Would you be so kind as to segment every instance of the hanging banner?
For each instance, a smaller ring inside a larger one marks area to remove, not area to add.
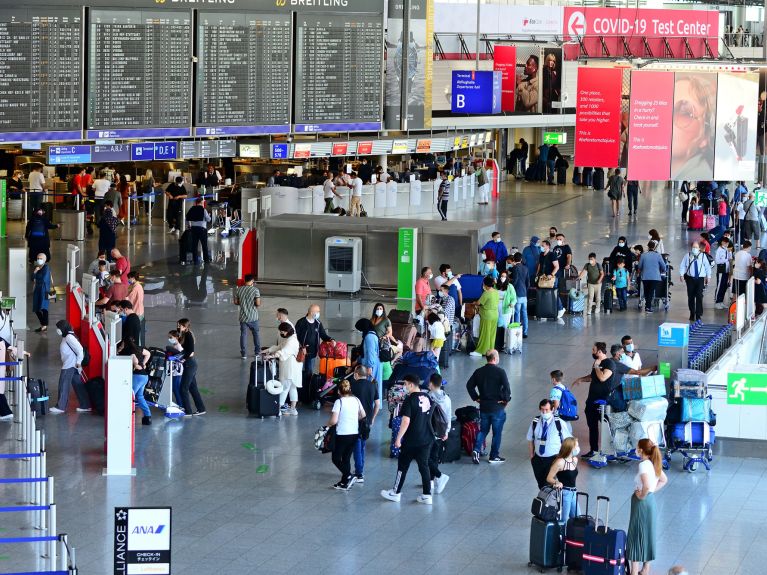
[[[560,113],[560,108],[554,108],[555,102],[561,105],[562,69],[562,63],[563,53],[561,48],[546,48],[543,50],[542,81],[542,114]]]
[[[516,80],[515,76],[516,62],[516,47],[509,45],[496,45],[493,53],[494,57],[493,68],[494,71],[500,71],[502,75],[501,84],[501,110],[504,112],[513,112],[515,103],[515,86]]]
[[[622,70],[618,68],[599,68],[579,67],[578,72],[578,89],[575,140],[575,167],[599,167],[610,168],[617,167],[620,153],[620,123],[622,80]]]
[[[630,110],[628,140],[628,180],[641,180],[664,181],[669,179],[670,172],[672,128],[674,96],[674,73],[659,71],[634,71],[631,76]]]
[[[677,181],[709,181],[713,179],[715,134],[717,99],[717,75],[712,73],[688,72],[677,72],[675,76],[672,149],[670,179]]]
[[[727,74],[718,74],[716,134],[714,170],[714,179],[719,180],[751,181],[755,176],[756,160],[756,141],[758,117],[757,104],[759,93],[758,74]]]

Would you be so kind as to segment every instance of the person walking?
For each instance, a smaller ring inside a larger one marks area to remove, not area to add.
[[[562,441],[562,445],[550,468],[546,481],[549,485],[562,491],[560,521],[566,524],[569,519],[578,516],[576,479],[578,474],[578,456],[580,452],[578,439],[574,437],[568,437]]]
[[[693,322],[701,319],[703,311],[703,292],[709,281],[711,276],[711,266],[706,255],[702,253],[698,241],[691,243],[691,250],[684,256],[680,265],[680,279],[686,283],[689,313],[689,321]]]
[[[443,170],[440,173],[440,178],[437,196],[437,209],[442,221],[447,221],[447,215],[448,203],[450,195],[450,183],[448,179],[447,172]]]
[[[551,400],[547,398],[539,401],[539,415],[533,418],[528,430],[526,438],[528,443],[530,461],[539,490],[547,484],[547,478],[566,438],[572,437],[569,426],[565,425],[554,413],[554,409]],[[562,519],[567,521],[563,512]]]
[[[341,199],[343,198],[337,191],[336,186],[333,182],[334,173],[327,170],[324,174],[325,179],[323,183],[323,193],[325,204],[323,213],[334,213],[334,197]]]
[[[428,505],[432,504],[430,472],[428,461],[434,437],[431,422],[432,404],[427,394],[420,389],[420,381],[416,376],[408,374],[403,379],[407,395],[400,408],[401,424],[394,442],[394,447],[400,449],[400,454],[398,460],[398,467],[393,488],[389,490],[381,490],[381,496],[390,501],[399,502],[410,464],[415,460],[419,470],[422,482],[422,494],[417,497],[416,502]]]
[[[359,422],[367,416],[359,399],[352,394],[351,383],[345,378],[339,385],[339,398],[334,402],[330,419],[328,423],[328,427],[336,426],[335,442],[332,453],[332,462],[341,473],[341,480],[333,485],[333,489],[349,491],[356,481],[356,477],[351,472],[351,460],[359,435]]]
[[[511,398],[510,386],[506,372],[498,366],[499,356],[497,350],[490,350],[486,355],[486,365],[475,370],[465,386],[472,400],[478,403],[480,407],[480,428],[472,454],[473,463],[478,465],[482,446],[491,428],[493,435],[488,463],[503,463],[506,459],[500,456],[500,449],[503,429],[506,418],[505,408]]]
[[[151,353],[145,348],[138,345],[132,336],[124,337],[121,343],[121,349],[118,355],[130,357],[132,362],[132,386],[134,398],[136,403],[143,414],[142,421],[142,425],[152,425],[151,412],[144,396],[144,390],[148,381],[149,373],[147,369],[147,365],[151,357]]]
[[[432,491],[437,494],[442,493],[450,477],[439,469],[439,463],[442,457],[447,436],[451,428],[452,406],[451,400],[443,388],[444,380],[440,374],[435,373],[430,376],[428,388],[429,389],[428,396],[432,403],[434,409],[441,408],[446,417],[447,421],[447,430],[444,437],[434,437],[429,456],[429,462],[430,476],[432,483]]]
[[[247,354],[246,347],[248,330],[252,334],[254,349],[254,355],[259,356],[261,349],[259,327],[259,307],[261,303],[260,291],[255,282],[255,277],[251,274],[244,275],[244,285],[237,287],[233,303],[239,307],[240,345],[240,353],[243,360],[247,359]]]
[[[378,387],[368,374],[367,369],[359,363],[355,368],[350,382],[352,394],[359,400],[366,415],[368,428],[372,429],[376,418],[380,410],[381,402],[381,398],[378,391]],[[364,482],[365,451],[367,438],[359,436],[355,445],[353,454],[354,460],[354,476],[357,483]]]
[[[610,178],[608,186],[608,197],[610,198],[612,207],[613,217],[618,217],[620,214],[620,203],[623,198],[625,190],[625,181],[621,174],[620,168],[616,168],[614,175]]]
[[[197,252],[197,245],[200,244],[202,253],[202,261],[208,264],[211,260],[208,245],[207,225],[211,222],[211,217],[207,210],[203,207],[203,198],[198,197],[195,201],[193,206],[189,209],[186,215],[186,220],[190,226],[190,231],[192,238],[192,251],[194,255],[194,264],[198,266],[201,262]]]
[[[374,327],[370,319],[362,318],[355,323],[355,329],[362,334],[362,340],[361,344],[362,350],[362,355],[360,359],[360,364],[367,368],[374,381],[376,384],[379,397],[383,396],[383,384],[382,367],[379,354],[380,343]]]
[[[642,193],[639,181],[635,180],[629,180],[626,185],[626,192],[628,203],[628,216],[637,216],[638,199],[640,193]]]
[[[471,352],[470,356],[478,358],[485,355],[494,348],[496,337],[498,318],[499,293],[495,288],[495,281],[492,276],[486,276],[483,280],[482,286],[483,292],[478,302],[480,321],[480,334],[477,342],[475,351]]]
[[[54,414],[60,414],[66,412],[69,396],[70,386],[74,389],[79,405],[77,412],[89,412],[91,408],[88,394],[82,381],[80,373],[84,356],[83,347],[75,335],[72,326],[65,320],[60,320],[56,323],[57,333],[62,337],[59,349],[62,366],[60,371],[58,389],[58,398],[55,406],[51,407],[49,411]]]
[[[303,350],[304,359],[303,364],[303,384],[301,388],[302,392],[300,398],[302,402],[307,403],[311,400],[311,391],[310,380],[317,367],[317,358],[321,341],[328,341],[332,342],[333,338],[328,335],[323,324],[320,320],[320,307],[316,303],[309,306],[306,316],[298,319],[295,325],[296,334],[299,344]]]
[[[33,263],[36,258],[37,254],[42,253],[46,256],[46,261],[51,262],[49,230],[59,228],[59,224],[53,224],[48,220],[42,207],[37,207],[26,225],[24,237],[28,245],[28,261]]]
[[[48,295],[51,289],[51,274],[45,253],[39,253],[36,257],[32,277],[34,283],[32,299],[32,309],[40,323],[40,327],[36,328],[34,332],[43,333],[47,332],[49,321],[48,314],[49,304]]]
[[[638,266],[638,270],[642,280],[645,302],[645,313],[653,313],[653,302],[657,286],[662,281],[662,275],[667,272],[667,265],[660,253],[657,250],[658,243],[654,240],[648,241],[648,251],[644,252],[640,257]]]
[[[591,373],[575,380],[572,385],[590,382],[585,408],[585,413],[589,434],[590,451],[582,457],[590,458],[600,451],[599,437],[601,420],[600,411],[597,401],[606,401],[613,388],[614,375],[618,372],[615,363],[607,354],[607,343],[598,341],[593,344],[591,353],[593,360]]]
[[[279,360],[279,379],[283,387],[279,400],[279,405],[284,407],[286,399],[290,400],[289,406],[282,410],[282,415],[297,416],[298,389],[302,387],[302,366],[297,358],[300,346],[293,327],[287,323],[281,323],[278,327],[280,339],[279,343],[266,349],[265,352],[268,358],[275,358]]]
[[[630,575],[650,575],[650,563],[656,558],[657,513],[655,498],[655,494],[667,484],[667,478],[662,469],[662,460],[659,448],[649,438],[639,440],[635,453],[640,457],[637,475],[634,479],[634,490],[631,500],[631,507],[626,546],[626,557],[630,564]]]
[[[601,264],[597,262],[596,253],[589,253],[589,260],[584,266],[579,275],[580,280],[585,276],[587,280],[587,313],[600,313],[601,308],[602,288],[602,284],[605,274]]]
[[[682,205],[681,223],[686,225],[687,221],[688,213],[691,196],[689,181],[684,180],[681,184],[678,194],[678,198]]]
[[[177,325],[177,329],[179,333],[179,342],[183,348],[184,358],[184,367],[180,387],[180,393],[182,401],[182,406],[185,413],[184,417],[190,417],[193,415],[201,416],[206,414],[205,406],[197,385],[196,375],[198,366],[195,356],[195,338],[191,328],[191,324],[190,320],[186,318],[178,319]],[[195,406],[196,412],[192,412],[192,404],[190,400],[190,394]]]

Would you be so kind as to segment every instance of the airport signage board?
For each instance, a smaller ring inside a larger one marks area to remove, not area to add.
[[[579,167],[601,166],[611,168],[618,167],[620,151],[622,76],[622,70],[617,68],[578,67],[578,89],[575,137],[575,165]]]
[[[501,112],[501,95],[502,73],[498,71],[453,70],[452,76],[451,112],[461,114],[475,114],[482,115],[497,114]]]
[[[331,151],[331,156],[343,156],[347,155],[348,151],[348,142],[336,142],[338,143],[333,143]]]
[[[631,74],[631,87],[628,147],[628,178],[634,180],[668,180],[670,175],[671,153],[671,143],[674,103],[674,72],[656,71],[638,71]]]
[[[543,137],[544,144],[553,145],[562,145],[567,143],[567,132],[544,132]]]
[[[357,144],[357,155],[368,155],[372,154],[373,145],[373,141],[359,141]]]
[[[172,509],[168,507],[153,508],[131,507],[115,507],[114,512],[114,575],[171,575],[171,521]]]
[[[271,159],[289,159],[289,144],[285,143],[279,143],[277,144],[271,144]]]
[[[62,165],[69,164],[90,163],[92,160],[92,150],[90,145],[72,145],[70,146],[51,146],[48,151],[48,163],[51,165]]]

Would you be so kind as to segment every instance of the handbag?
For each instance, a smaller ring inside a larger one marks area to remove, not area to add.
[[[384,362],[389,362],[393,359],[393,354],[390,341],[387,336],[380,339],[379,348],[379,361]]]
[[[296,360],[298,363],[302,363],[306,360],[307,352],[307,346],[305,345],[305,341],[308,334],[308,329],[303,339],[303,341],[296,356]]]
[[[323,453],[329,453],[333,451],[335,447],[336,441],[336,425],[328,427],[324,435],[322,447],[320,451]]]
[[[554,288],[556,279],[554,275],[541,275],[538,279],[537,284],[539,288],[548,289]]]
[[[57,296],[51,273],[50,276],[50,287],[46,295],[47,299],[50,301],[56,301],[57,297]]]
[[[360,202],[360,208],[359,217],[367,217],[368,215],[368,214],[365,210],[363,205]]]

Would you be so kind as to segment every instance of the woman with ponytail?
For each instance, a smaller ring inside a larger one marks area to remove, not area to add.
[[[627,540],[626,556],[630,564],[630,575],[648,575],[650,571],[650,562],[654,560],[656,555],[655,547],[657,514],[654,494],[666,485],[668,479],[662,469],[662,458],[659,448],[649,438],[639,440],[636,452],[640,459],[638,472],[635,478],[635,490],[631,500],[631,509]]]

